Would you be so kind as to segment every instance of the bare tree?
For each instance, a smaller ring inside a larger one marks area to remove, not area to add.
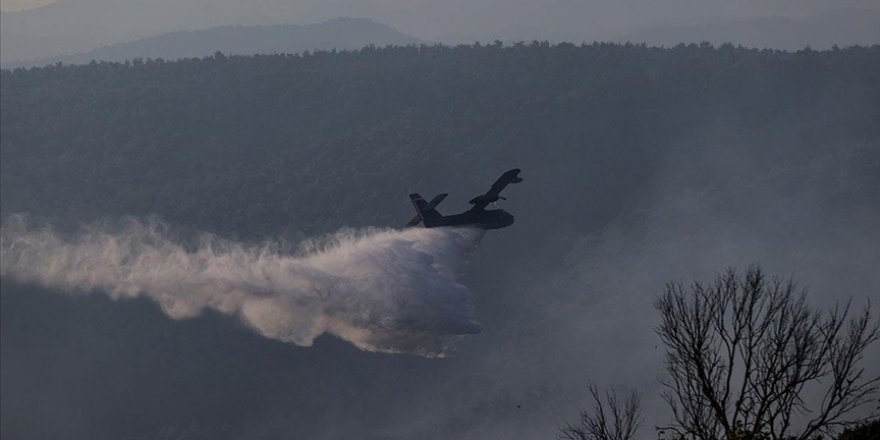
[[[868,402],[878,388],[878,377],[866,377],[860,363],[867,346],[878,338],[878,323],[872,319],[869,305],[859,316],[849,319],[849,305],[823,313],[809,307],[805,301],[805,291],[797,289],[794,282],[769,279],[758,267],[751,267],[742,277],[732,269],[720,275],[710,285],[696,282],[687,289],[680,283],[669,283],[655,306],[662,316],[657,332],[665,345],[668,377],[661,382],[667,388],[663,396],[672,409],[675,425],[668,427],[681,438],[707,440],[726,439],[791,439],[806,440],[858,421],[847,417],[852,410]],[[807,394],[821,396],[807,400]]]
[[[596,385],[590,385],[590,391],[593,401],[593,411],[585,411],[581,413],[579,425],[575,426],[568,424],[561,429],[560,440],[628,440],[632,439],[641,422],[641,407],[639,395],[634,391],[630,392],[622,401],[614,390],[606,391],[604,402]]]

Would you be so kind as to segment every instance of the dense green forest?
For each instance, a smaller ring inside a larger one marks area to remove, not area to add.
[[[758,261],[777,273],[797,275],[824,301],[875,295],[880,283],[870,266],[878,255],[880,203],[880,46],[788,52],[703,44],[656,48],[634,45],[531,44],[391,47],[294,55],[225,56],[173,61],[154,60],[3,70],[0,79],[0,214],[23,213],[61,228],[122,216],[157,217],[175,227],[256,242],[267,237],[303,238],[347,227],[401,227],[413,214],[406,194],[451,193],[438,210],[453,214],[507,168],[522,167],[524,183],[508,190],[504,208],[518,216],[514,227],[489,234],[475,254],[466,281],[475,294],[475,314],[485,331],[463,341],[460,353],[451,359],[433,360],[363,353],[327,337],[310,349],[266,341],[213,314],[191,321],[169,321],[148,301],[115,302],[99,297],[64,297],[4,280],[2,311],[3,437],[38,438],[73,432],[76,438],[277,438],[295,430],[304,438],[552,438],[558,420],[578,413],[589,380],[651,388],[660,371],[651,320],[644,318],[663,282]]]

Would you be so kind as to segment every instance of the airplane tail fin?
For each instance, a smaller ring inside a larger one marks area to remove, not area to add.
[[[410,198],[420,218],[426,227],[438,226],[440,221],[443,217],[440,213],[435,210],[433,206],[428,204],[419,194],[415,193],[410,194]]]

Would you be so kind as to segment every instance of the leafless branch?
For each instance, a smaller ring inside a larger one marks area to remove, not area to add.
[[[662,317],[657,332],[666,348],[667,378],[660,382],[666,390],[663,395],[673,414],[675,431],[685,438],[712,440],[723,438],[793,438],[805,440],[857,421],[847,417],[853,410],[870,401],[880,385],[880,378],[868,378],[860,365],[866,348],[878,338],[878,323],[870,314],[870,304],[859,317],[849,319],[850,305],[822,314],[806,304],[806,292],[798,289],[794,282],[770,279],[758,267],[751,267],[742,276],[732,269],[718,275],[710,284],[696,282],[686,289],[682,283],[669,283],[655,305]],[[824,398],[817,404],[803,400],[806,386],[824,388]]]
[[[591,384],[590,391],[593,402],[592,410],[582,412],[578,425],[567,424],[560,429],[560,440],[632,440],[641,422],[641,405],[639,396],[634,390],[621,400],[615,390],[606,391],[603,399],[597,386]]]

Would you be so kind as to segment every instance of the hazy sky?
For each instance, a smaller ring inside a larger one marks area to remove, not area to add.
[[[631,23],[693,17],[710,18],[779,15],[796,17],[824,9],[844,7],[865,7],[878,6],[873,0],[771,0],[767,1],[749,0],[555,0],[544,2],[517,0],[475,0],[471,1],[453,0],[434,2],[422,0],[370,0],[350,2],[344,0],[324,1],[302,0],[291,1],[275,0],[255,0],[239,4],[255,11],[275,8],[280,9],[296,8],[305,15],[349,16],[375,13],[392,14],[400,18],[413,17],[428,12],[435,14],[436,24],[466,23],[476,21],[487,26],[496,23],[508,26],[514,26],[538,23],[566,28],[574,26]],[[36,8],[53,2],[53,0],[0,0],[0,10],[9,11]],[[67,3],[89,4],[89,7],[101,7],[109,4],[140,3],[140,0],[122,0],[115,2],[96,0],[61,0]],[[162,1],[150,3],[161,5]],[[218,1],[219,6],[227,2]]]
[[[0,10],[5,11],[13,11],[20,10],[29,9],[45,5],[50,3],[54,0],[0,0]]]
[[[858,31],[866,25],[851,26],[853,20],[866,20],[861,13],[849,11],[848,18],[822,12],[843,7],[877,8],[875,0],[694,0],[552,0],[544,2],[521,0],[445,0],[440,2],[424,0],[251,0],[244,2],[229,0],[62,0],[46,8],[3,15],[3,62],[30,60],[88,51],[102,46],[148,38],[169,32],[202,29],[226,25],[311,24],[341,17],[368,18],[424,41],[450,43],[547,40],[552,41],[657,41],[640,33],[661,26],[681,27],[756,18],[783,17],[803,20],[802,29],[763,23],[759,30],[737,28],[723,35],[709,35],[704,28],[695,35],[675,33],[673,41],[729,41],[754,47],[794,48],[873,43],[877,37],[870,31]],[[0,0],[4,11],[40,6],[52,0]],[[791,37],[806,33],[815,38]],[[743,39],[743,34],[754,38]]]

